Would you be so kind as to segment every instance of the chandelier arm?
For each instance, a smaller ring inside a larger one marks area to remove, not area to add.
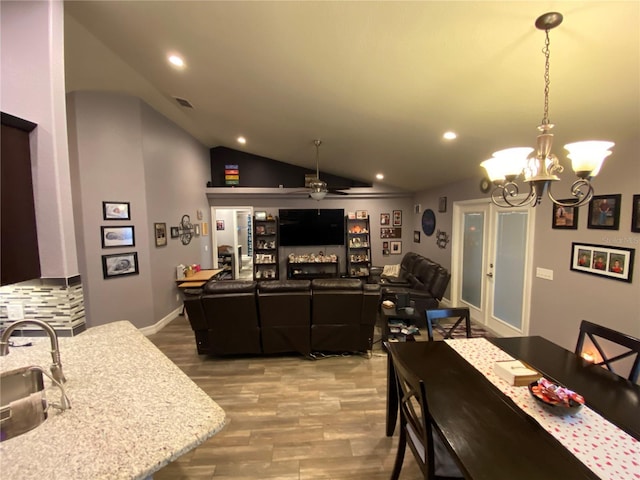
[[[587,204],[592,198],[594,193],[594,189],[590,181],[586,179],[578,179],[571,185],[571,194],[576,200],[564,201],[556,199],[551,192],[551,185],[548,186],[547,193],[549,198],[554,204],[565,207],[577,207]]]
[[[536,197],[533,188],[530,188],[530,191],[528,195],[520,201],[515,201],[511,200],[519,195],[519,186],[514,182],[508,182],[503,185],[497,185],[491,193],[491,200],[494,205],[503,208],[521,207],[534,202]]]

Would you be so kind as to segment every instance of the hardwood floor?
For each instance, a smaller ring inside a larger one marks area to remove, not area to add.
[[[392,470],[397,444],[397,434],[392,438],[385,437],[386,356],[377,344],[370,359],[359,355],[330,357],[312,361],[297,355],[235,358],[217,358],[197,355],[193,334],[186,317],[178,317],[157,334],[148,338],[227,412],[227,424],[221,432],[155,474],[154,480],[202,479],[361,480],[388,479]],[[407,451],[401,476],[403,480],[423,479],[410,451]]]

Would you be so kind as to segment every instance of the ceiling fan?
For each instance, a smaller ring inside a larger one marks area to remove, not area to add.
[[[329,193],[340,195],[347,195],[347,193],[342,191],[328,188],[326,182],[322,181],[319,176],[319,148],[322,143],[321,139],[317,139],[313,141],[316,148],[316,176],[307,180],[305,183],[306,191],[308,191],[311,198],[318,201],[321,200]]]

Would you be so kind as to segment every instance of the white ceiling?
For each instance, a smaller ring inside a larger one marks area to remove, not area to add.
[[[617,143],[640,136],[640,2],[510,1],[340,2],[309,2],[65,1],[66,90],[102,90],[124,92],[138,96],[209,147],[224,146],[314,169],[316,137],[324,140],[320,150],[321,171],[375,183],[375,173],[384,172],[383,186],[418,191],[483,174],[478,164],[496,150],[513,146],[533,146],[543,111],[544,32],[536,29],[533,21],[542,13],[556,10],[564,15],[564,22],[551,32],[550,121],[556,124],[554,152],[564,159],[563,144],[586,139],[608,139]],[[182,54],[188,66],[179,72],[165,61],[170,52]],[[444,142],[440,136],[450,128],[460,135],[455,142]],[[194,110],[182,108],[173,100],[177,96],[191,101]],[[248,138],[245,147],[235,142],[239,134]]]

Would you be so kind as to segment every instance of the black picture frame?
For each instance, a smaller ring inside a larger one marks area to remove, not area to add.
[[[114,248],[135,246],[135,239],[134,226],[116,226],[112,227],[108,226],[101,226],[101,234],[102,248]]]
[[[116,220],[131,220],[130,202],[103,201],[102,204],[103,216],[103,220],[109,221]]]
[[[570,229],[574,230],[578,228],[578,221],[579,207],[564,207],[553,203],[552,216],[552,229]],[[572,202],[570,199],[559,200],[564,203]]]
[[[380,238],[385,239],[390,239],[401,238],[402,234],[402,228],[386,227],[382,227],[384,228],[380,228]]]
[[[632,215],[631,232],[640,232],[640,194],[634,194],[632,202]]]
[[[175,226],[174,226],[170,228],[170,234],[171,238],[178,238],[180,235],[180,231],[179,227]]]
[[[615,280],[631,283],[634,265],[635,249],[623,247],[573,242],[572,245],[570,269],[574,271],[595,275]]]
[[[414,237],[413,239],[414,243],[420,243],[421,236],[421,232],[419,230],[415,230],[414,233]]]
[[[102,255],[103,278],[107,279],[139,274],[138,259],[137,252],[128,252],[126,253],[122,253],[106,255]]]
[[[441,196],[440,198],[439,196],[438,211],[440,213],[446,213],[447,209],[447,197],[445,196]]]
[[[614,194],[610,195],[602,195],[594,196],[589,203],[589,214],[587,227],[590,229],[599,229],[618,230],[619,226],[621,199],[621,194]]]

